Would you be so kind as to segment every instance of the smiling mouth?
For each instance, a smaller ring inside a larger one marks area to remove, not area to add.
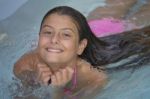
[[[64,51],[61,49],[47,48],[45,49],[49,52],[58,53],[60,53]]]

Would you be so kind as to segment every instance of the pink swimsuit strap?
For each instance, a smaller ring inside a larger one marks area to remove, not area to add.
[[[75,65],[73,75],[71,83],[71,88],[64,88],[64,93],[69,96],[71,96],[73,89],[75,89],[77,85],[77,67]]]

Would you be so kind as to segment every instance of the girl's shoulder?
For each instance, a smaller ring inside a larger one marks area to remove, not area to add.
[[[36,50],[32,50],[32,51],[27,52],[24,54],[17,60],[15,64],[29,65],[30,65],[35,61],[38,59],[38,54]]]
[[[83,77],[88,78],[86,79],[93,82],[93,83],[102,85],[103,84],[107,81],[107,75],[105,71],[97,69],[98,68],[94,68],[94,66],[93,66],[88,62],[82,59],[81,59],[79,63],[81,64],[79,64],[80,72],[83,76],[81,77],[85,76]]]
[[[35,66],[39,60],[38,54],[36,50],[34,50],[29,52],[28,52],[23,55],[15,62],[14,67],[14,73],[16,76],[20,74],[21,72],[29,70],[27,71],[33,71],[35,67]]]
[[[89,73],[87,72],[94,73],[99,73],[97,74],[106,73],[103,71],[103,67],[101,66],[102,67],[98,66],[100,68],[96,68],[96,66],[92,66],[90,63],[83,59],[79,59],[77,65],[78,63],[78,68],[80,68],[80,70],[84,73]]]
[[[103,87],[107,84],[107,74],[102,70],[99,71],[98,69],[94,68],[93,67],[90,63],[84,60],[80,60],[78,63],[78,70],[81,71],[77,73],[79,73],[78,76],[79,81],[78,86],[79,84],[79,89],[82,89],[79,91],[85,93],[87,92],[88,97],[90,97],[96,94],[99,94],[96,92],[100,92]]]

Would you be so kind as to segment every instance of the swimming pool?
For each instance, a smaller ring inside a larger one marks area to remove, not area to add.
[[[86,2],[80,1],[81,2],[74,1],[70,1],[64,0],[63,2],[59,1],[52,2],[51,0],[46,0],[42,2],[39,0],[29,0],[25,2],[7,18],[0,21],[0,68],[1,66],[0,73],[0,98],[3,99],[11,99],[17,95],[27,96],[31,94],[34,94],[40,97],[42,98],[40,99],[45,99],[46,95],[44,97],[44,92],[50,89],[46,88],[40,88],[33,91],[32,88],[25,91],[20,87],[21,85],[20,81],[15,78],[13,74],[13,65],[14,63],[23,53],[36,47],[36,43],[39,29],[40,21],[47,10],[57,5],[69,5],[76,8],[84,13],[84,15],[89,17],[88,14],[95,8],[99,6],[104,6],[107,4],[103,1],[105,0],[98,1],[100,0],[87,0]],[[150,88],[149,84],[150,82],[150,78],[148,77],[150,74],[150,68],[149,64],[143,65],[146,65],[134,71],[130,70],[125,70],[111,73],[107,74],[109,75],[109,81],[108,83],[100,93],[94,98],[99,99],[149,99],[150,97]],[[111,64],[108,66],[116,66],[123,63],[131,60],[131,58],[128,58],[116,63]],[[37,5],[42,5],[42,7],[38,7]],[[84,6],[76,6],[79,5],[79,4]],[[132,11],[135,13],[136,11],[137,10]],[[136,9],[136,7],[133,8]],[[90,8],[88,7],[91,6]]]

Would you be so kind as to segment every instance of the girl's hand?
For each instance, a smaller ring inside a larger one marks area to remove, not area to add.
[[[49,85],[49,83],[48,83],[51,78],[52,72],[48,66],[44,64],[37,64],[37,71],[36,69],[37,73],[37,79],[39,83],[45,85]]]
[[[63,87],[72,79],[73,73],[74,72],[73,68],[69,67],[67,67],[63,69],[60,69],[52,75],[51,74],[51,78],[52,84],[51,82],[52,86],[59,87]]]
[[[55,87],[63,87],[72,79],[73,73],[74,72],[73,68],[69,67],[63,68],[65,69],[60,69],[57,71],[53,73],[52,72],[49,67],[43,64],[38,64],[37,67],[37,79],[40,83],[41,84],[45,85],[49,85],[49,81],[51,81],[51,85]]]

